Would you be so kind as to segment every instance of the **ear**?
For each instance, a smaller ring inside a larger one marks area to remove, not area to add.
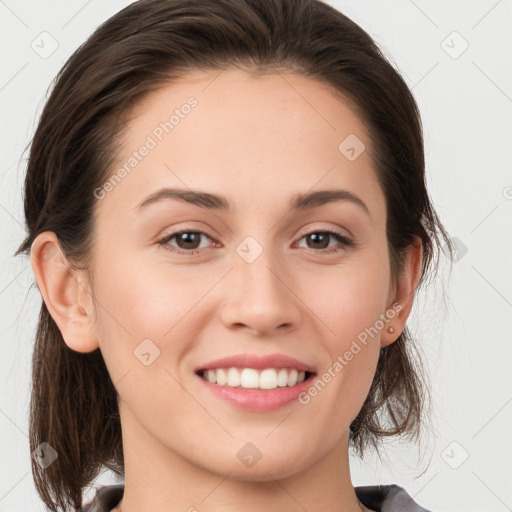
[[[423,246],[420,238],[416,238],[415,242],[408,247],[406,251],[403,270],[398,279],[389,298],[389,302],[387,311],[394,311],[398,313],[389,321],[382,331],[381,340],[381,346],[384,347],[389,345],[396,341],[404,329],[406,321],[409,315],[413,305],[414,293],[419,283],[423,253]],[[392,334],[388,330],[391,326],[395,330]]]
[[[47,231],[37,236],[31,247],[31,264],[37,283],[38,288],[49,312],[56,323],[67,346],[71,349],[78,352],[90,352],[99,347],[98,338],[94,335],[93,320],[92,296],[87,289],[87,282],[82,272],[71,268],[63,253],[55,233]]]

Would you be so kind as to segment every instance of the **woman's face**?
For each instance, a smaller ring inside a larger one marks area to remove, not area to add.
[[[357,415],[370,389],[381,345],[395,341],[403,324],[394,308],[386,236],[386,201],[371,164],[367,131],[351,109],[324,86],[297,74],[272,74],[254,78],[240,70],[194,72],[150,95],[133,112],[109,182],[96,191],[96,235],[93,256],[93,291],[96,302],[95,336],[119,396],[125,449],[177,456],[199,467],[238,479],[267,480],[269,471],[276,479],[305,469],[346,443],[350,424]],[[278,390],[235,389],[236,373],[230,372],[231,385],[222,385],[223,372],[209,372],[222,383],[208,383],[196,372],[212,364],[215,368],[250,367],[241,379],[272,387],[279,380]],[[295,372],[279,370],[303,365],[316,375],[297,387],[282,386]],[[300,362],[262,361],[260,367],[250,360],[215,363],[220,358],[243,356],[288,356]],[[322,191],[344,191],[337,197],[321,194],[294,206],[294,201]],[[161,189],[180,189],[182,198],[167,192],[154,196]],[[388,325],[395,325],[395,335],[386,333]],[[195,193],[209,194],[206,200]]]

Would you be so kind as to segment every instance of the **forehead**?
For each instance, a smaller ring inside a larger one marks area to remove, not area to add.
[[[288,204],[290,196],[314,188],[340,187],[362,191],[367,195],[380,194],[369,151],[370,140],[365,126],[346,101],[328,85],[294,73],[271,73],[255,76],[238,69],[190,72],[150,93],[132,109],[110,176],[122,174],[101,206],[106,209],[113,199],[117,206],[131,211],[143,196],[161,185],[206,190],[222,195],[249,201],[264,193],[266,200],[276,199]]]
[[[350,130],[367,139],[366,127],[349,105],[347,99],[330,85],[296,73],[276,72],[256,75],[239,69],[192,71],[148,94],[131,109],[130,117],[137,123],[131,126],[131,134],[136,136],[138,132],[151,133],[155,128],[155,120],[164,124],[175,114],[172,130],[180,124],[183,135],[188,134],[187,125],[198,134],[202,128],[210,128],[209,139],[215,140],[216,136],[231,131],[230,135],[238,134],[237,140],[250,133],[262,136],[258,141],[258,147],[265,137],[270,140],[274,134],[287,135],[296,140],[302,135],[313,136],[315,131],[319,137],[312,137],[314,143],[320,138],[330,137],[334,142]],[[196,104],[192,109],[186,107],[187,102]],[[190,114],[191,122],[181,123]],[[245,138],[246,145],[249,149],[250,139]],[[164,129],[164,136],[170,133]],[[196,143],[202,142],[196,137]],[[172,134],[177,135],[178,129]]]

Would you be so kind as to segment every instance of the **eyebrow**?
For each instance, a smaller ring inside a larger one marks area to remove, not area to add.
[[[225,197],[215,194],[187,189],[172,188],[164,187],[151,194],[147,197],[136,207],[137,211],[143,209],[152,204],[165,200],[176,200],[188,203],[202,208],[222,211],[226,211],[230,209],[230,203]],[[359,196],[347,190],[337,189],[330,189],[294,195],[290,202],[290,208],[294,210],[307,210],[337,201],[348,201],[361,207],[371,219],[371,215],[367,206]]]

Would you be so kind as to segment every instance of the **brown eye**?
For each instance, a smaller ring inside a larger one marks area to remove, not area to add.
[[[186,232],[175,235],[178,247],[182,249],[198,249],[200,242],[200,233],[196,232]]]
[[[323,249],[328,247],[329,243],[331,237],[329,233],[323,232],[317,232],[306,235],[306,239],[311,240],[312,244],[312,248],[316,248]]]
[[[339,233],[330,231],[315,231],[303,235],[301,239],[306,239],[306,244],[308,249],[318,250],[320,252],[329,253],[336,252],[340,252],[351,246],[355,245],[355,243]],[[330,243],[333,239],[338,241],[337,246],[336,244],[329,246]]]
[[[158,241],[158,244],[163,245],[168,251],[186,254],[195,254],[200,247],[201,237],[205,237],[211,240],[209,236],[202,232],[196,231],[180,231],[182,232],[173,233]],[[174,239],[176,239],[176,245],[169,243]]]

